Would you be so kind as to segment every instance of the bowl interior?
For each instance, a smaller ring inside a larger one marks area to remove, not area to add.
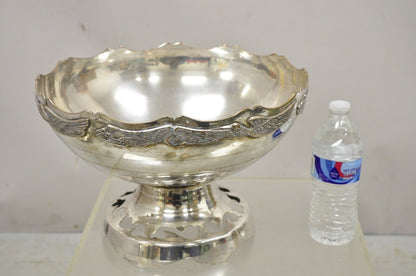
[[[151,52],[136,52],[125,49],[109,50],[91,59],[69,59],[63,62],[53,71],[52,92],[48,97],[63,111],[75,113],[87,110],[95,113],[100,112],[115,120],[127,123],[141,123],[153,121],[165,117],[173,117],[186,116],[199,121],[215,121],[225,119],[236,114],[243,109],[260,105],[267,108],[277,107],[285,103],[293,94],[297,88],[290,76],[282,77],[284,68],[279,68],[282,64],[270,61],[271,57],[243,56],[227,52],[221,53],[217,48],[209,50],[195,50],[191,51],[177,50],[155,50]]]

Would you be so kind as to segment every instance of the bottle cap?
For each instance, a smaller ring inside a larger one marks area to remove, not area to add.
[[[345,114],[349,112],[351,108],[351,104],[349,102],[342,100],[334,100],[329,103],[329,110],[334,113],[337,114]]]

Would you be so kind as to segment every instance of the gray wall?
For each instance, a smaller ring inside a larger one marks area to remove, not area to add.
[[[258,54],[276,53],[285,55],[296,67],[305,67],[310,75],[310,93],[305,111],[288,134],[270,154],[254,165],[240,173],[236,177],[309,178],[311,141],[316,128],[326,119],[328,100],[341,98],[351,101],[353,106],[351,117],[359,129],[365,146],[364,163],[359,193],[359,216],[365,232],[383,234],[416,234],[415,169],[413,165],[415,154],[415,110],[416,34],[416,1],[307,1],[190,1],[183,0],[169,1],[9,1],[1,0],[0,5],[0,123],[2,130],[0,137],[0,232],[15,231],[26,232],[81,231],[105,177],[98,171],[77,158],[56,136],[39,115],[34,105],[34,80],[37,74],[49,72],[59,60],[69,56],[82,57],[93,56],[108,47],[124,46],[135,49],[146,49],[163,43],[181,41],[194,46],[211,47],[224,43],[237,44],[245,49]]]

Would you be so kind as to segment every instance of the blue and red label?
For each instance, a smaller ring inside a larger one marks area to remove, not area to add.
[[[346,184],[355,182],[359,181],[361,168],[362,158],[349,162],[339,162],[325,159],[314,155],[313,158],[313,169],[312,176],[317,179],[326,182],[334,184]]]

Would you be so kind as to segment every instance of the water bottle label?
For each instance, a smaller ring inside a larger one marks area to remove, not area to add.
[[[326,182],[334,184],[346,184],[355,182],[359,181],[361,168],[361,164],[362,160],[361,158],[354,161],[348,162],[339,162],[325,159],[314,155],[313,166],[313,170],[312,174],[314,178]]]

